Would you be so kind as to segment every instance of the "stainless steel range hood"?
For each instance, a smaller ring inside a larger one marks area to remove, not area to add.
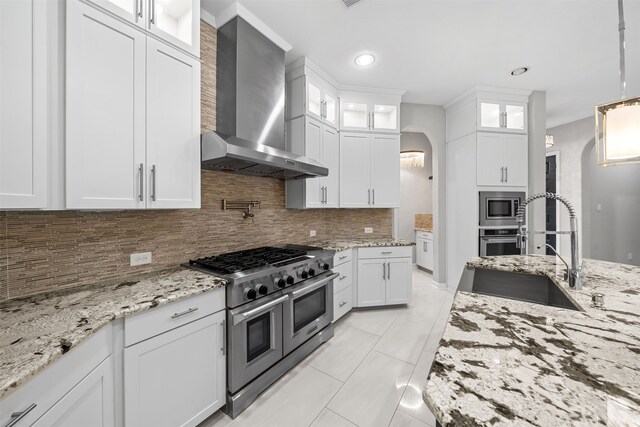
[[[201,135],[202,169],[235,172],[250,175],[286,179],[299,179],[328,175],[328,169],[317,161],[285,151],[284,98],[285,76],[284,51],[239,16],[219,28],[217,34],[217,64],[216,131]]]

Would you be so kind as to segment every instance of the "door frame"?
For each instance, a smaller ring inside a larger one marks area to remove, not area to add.
[[[552,151],[546,151],[545,162],[547,157],[556,157],[556,193],[559,193],[560,181],[560,158],[561,154],[559,150]],[[556,210],[556,232],[560,226],[560,210],[559,206]],[[561,253],[561,235],[557,235],[556,242],[556,249],[558,253]]]

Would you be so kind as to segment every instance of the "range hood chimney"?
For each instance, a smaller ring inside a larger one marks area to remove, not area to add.
[[[202,155],[202,167],[209,170],[228,171],[257,176],[263,176],[282,179],[298,179],[328,175],[328,169],[314,160],[285,151],[284,105],[285,101],[285,52],[238,15],[219,28],[217,35],[217,68],[216,131],[201,135]]]

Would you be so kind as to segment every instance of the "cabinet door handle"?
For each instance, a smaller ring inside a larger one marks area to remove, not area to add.
[[[371,205],[371,189],[368,189],[368,204]]]
[[[502,167],[500,168],[501,172],[501,180],[499,181],[504,182],[504,167]]]
[[[371,190],[371,204],[374,205],[376,204],[376,189],[374,188],[375,189]]]
[[[505,174],[505,182],[508,182],[508,167],[506,167],[504,168]]]
[[[428,246],[426,241],[424,241],[423,244],[423,248],[424,252],[428,252]]]
[[[137,2],[136,0],[136,12],[137,18],[142,18],[142,0],[138,0]]]
[[[387,279],[391,279],[390,273],[391,271],[390,267],[390,263],[386,263],[388,264],[387,267]]]
[[[386,280],[386,263],[384,263],[382,264],[383,268],[383,280]]]
[[[155,25],[155,15],[156,11],[155,4],[155,0],[150,0],[149,3],[151,9],[150,18],[150,23]]]
[[[152,188],[151,199],[152,201],[156,201],[156,165],[153,165],[151,170],[152,180]]]
[[[372,112],[371,115],[371,128],[374,129],[375,129],[375,112]]]
[[[138,170],[139,176],[139,196],[138,194],[139,201],[143,201],[144,197],[144,164],[140,162]]]
[[[10,417],[10,421],[9,422],[5,427],[12,427],[14,426],[21,420],[30,412],[35,408],[36,408],[37,404],[36,403],[32,403],[29,407],[22,411],[12,413]]]
[[[193,307],[195,308],[189,308],[186,310],[182,312],[176,313],[170,317],[173,319],[178,318],[183,316],[194,312],[198,310],[198,307]]]
[[[506,112],[504,112],[504,128],[507,128],[508,126],[508,113]]]
[[[223,356],[227,355],[226,354],[226,334],[225,323],[224,319],[221,323],[222,327],[222,344],[221,351]]]
[[[325,186],[325,204],[329,203],[328,202],[328,187]]]
[[[339,307],[342,307],[347,304],[347,301],[343,301],[339,303]]]

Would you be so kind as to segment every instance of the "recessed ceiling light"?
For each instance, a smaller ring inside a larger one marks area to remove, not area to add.
[[[520,67],[515,69],[510,72],[510,75],[514,76],[518,76],[523,74],[527,72],[530,69],[527,67]]]
[[[355,60],[355,62],[358,66],[365,67],[370,65],[374,63],[375,61],[375,57],[371,54],[362,54],[358,56],[357,56]]]

